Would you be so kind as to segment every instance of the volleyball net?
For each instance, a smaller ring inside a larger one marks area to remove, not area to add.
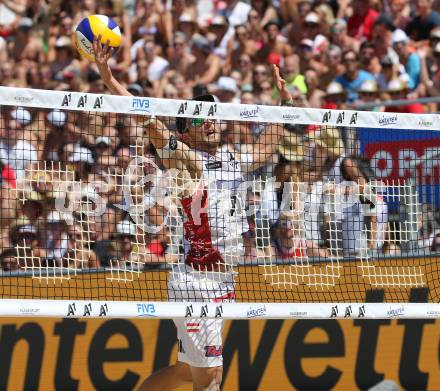
[[[440,120],[439,116],[328,110],[114,96],[0,87],[0,148],[2,169],[1,206],[0,315],[151,317],[220,317],[225,318],[440,317],[440,219]]]

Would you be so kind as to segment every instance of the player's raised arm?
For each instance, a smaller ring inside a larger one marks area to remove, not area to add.
[[[191,159],[191,152],[187,145],[176,139],[174,135],[169,130],[160,120],[153,116],[137,115],[136,120],[138,124],[144,127],[146,131],[146,135],[158,151],[159,154],[165,167],[170,168],[188,169],[191,173],[196,170],[188,165],[188,161],[193,161],[196,159]],[[101,44],[101,36],[98,36],[93,42],[93,47],[96,65],[103,81],[112,94],[126,96],[132,96],[132,94],[114,77],[108,64],[108,61],[112,55],[113,50],[109,45],[109,41],[105,44]]]
[[[286,132],[284,125],[275,123],[267,126],[266,127],[257,140],[254,145],[253,152],[253,163],[242,168],[247,171],[252,171],[266,164],[267,160],[277,151],[279,140]],[[281,105],[290,106],[294,103],[291,96],[287,89],[285,80],[280,76],[279,69],[275,64],[272,68],[275,85],[281,99]]]
[[[93,40],[93,49],[95,58],[95,62],[98,68],[98,70],[104,83],[112,94],[116,95],[129,96],[133,95],[120,83],[114,77],[108,64],[108,60],[109,60],[113,53],[113,49],[109,45],[109,41],[105,44],[101,44],[101,36],[99,36]]]

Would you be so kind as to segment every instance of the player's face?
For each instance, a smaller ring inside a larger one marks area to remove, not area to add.
[[[216,121],[210,119],[200,118],[195,118],[190,120],[187,132],[188,136],[195,147],[202,150],[206,148],[211,148],[218,145],[220,141],[221,132],[219,127]]]

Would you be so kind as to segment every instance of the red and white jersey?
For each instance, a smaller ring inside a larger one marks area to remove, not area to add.
[[[244,254],[244,248],[242,234],[249,230],[245,209],[246,190],[244,187],[240,164],[232,153],[225,149],[219,149],[215,155],[197,151],[197,158],[203,164],[202,177],[197,186],[195,191],[191,196],[180,199],[184,214],[185,263],[197,270],[215,270],[216,266],[224,264],[232,266],[242,259]]]

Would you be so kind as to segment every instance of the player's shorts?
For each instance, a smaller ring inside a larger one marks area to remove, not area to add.
[[[177,329],[178,347],[178,360],[194,367],[213,367],[222,366],[223,361],[222,354],[223,347],[222,338],[223,320],[192,317],[174,320]],[[220,303],[234,301],[235,297],[233,279],[232,275],[224,273],[198,272],[187,266],[181,265],[179,269],[175,268],[169,275],[168,286],[169,301],[190,302],[216,302]],[[191,306],[186,310],[193,315],[202,315],[193,313]]]

